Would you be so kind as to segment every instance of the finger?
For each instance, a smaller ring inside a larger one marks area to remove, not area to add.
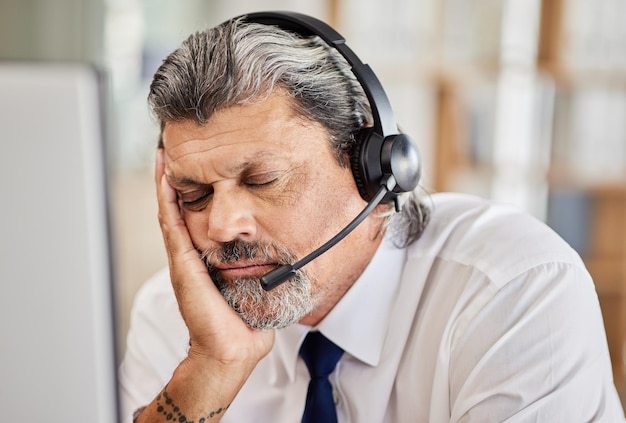
[[[194,304],[202,303],[204,307],[211,305],[211,307],[224,308],[226,304],[210,277],[206,266],[199,256],[198,252],[193,243],[185,222],[179,208],[177,193],[170,185],[165,174],[165,154],[163,150],[159,150],[156,161],[155,178],[159,178],[157,182],[157,194],[159,210],[159,220],[168,257],[170,270],[171,282],[186,320],[188,316],[187,309]]]
[[[157,199],[159,202],[159,212],[161,212],[161,206],[165,204],[173,204],[177,207],[171,210],[175,213],[171,215],[175,220],[182,219],[182,217],[178,203],[178,196],[176,192],[169,184],[165,175],[165,150],[161,148],[157,150],[155,165],[155,184],[157,191]],[[161,199],[166,202],[162,204]]]
[[[165,163],[164,154],[164,148],[158,148],[156,152],[155,163],[155,186],[157,189],[157,195],[158,193],[158,187],[163,174],[164,174]]]
[[[208,275],[206,268],[198,256],[198,253],[194,246],[179,208],[177,193],[169,184],[165,175],[165,168],[164,151],[160,148],[157,154],[155,168],[155,180],[157,188],[157,195],[159,211],[159,220],[170,264],[171,271],[181,272],[184,271],[199,272],[203,277]]]
[[[185,223],[181,215],[176,192],[169,184],[165,175],[165,164],[164,149],[158,149],[155,162],[155,182],[157,193],[159,221],[167,247],[171,247],[184,251],[193,246],[189,237]],[[168,252],[172,251],[168,248]]]

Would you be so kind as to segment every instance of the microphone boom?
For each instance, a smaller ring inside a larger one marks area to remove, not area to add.
[[[344,238],[358,226],[373,210],[382,200],[387,192],[392,191],[396,184],[395,178],[391,174],[382,182],[380,187],[375,196],[370,200],[365,208],[343,229],[332,238],[317,249],[310,253],[299,261],[292,265],[284,265],[269,272],[260,278],[260,282],[263,288],[267,291],[274,289],[295,275],[296,271],[331,248]]]

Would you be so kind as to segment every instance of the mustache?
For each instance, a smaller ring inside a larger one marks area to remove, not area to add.
[[[220,247],[209,248],[203,251],[199,251],[201,259],[209,269],[215,271],[217,264],[224,264],[236,262],[242,259],[249,260],[259,260],[269,264],[284,265],[297,263],[297,257],[287,248],[273,243],[251,242],[240,240],[236,240],[224,243]]]

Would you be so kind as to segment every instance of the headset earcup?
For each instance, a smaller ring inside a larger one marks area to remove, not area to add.
[[[406,134],[400,134],[389,136],[384,139],[378,134],[366,129],[359,132],[351,156],[351,166],[356,185],[362,198],[366,201],[371,200],[378,190],[385,175],[393,175],[396,181],[395,188],[385,196],[382,202],[386,203],[394,200],[398,193],[411,191],[417,187],[421,176],[421,157],[416,143]]]
[[[396,185],[393,191],[398,193],[411,191],[416,188],[421,177],[421,159],[418,147],[414,141],[406,134],[399,134],[386,137],[381,151],[381,166],[383,174],[389,175],[393,175],[396,181]]]

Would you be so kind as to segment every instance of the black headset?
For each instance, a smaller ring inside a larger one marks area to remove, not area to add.
[[[383,184],[387,184],[391,175],[395,182],[380,202],[388,203],[396,200],[399,193],[411,191],[417,187],[421,176],[421,159],[416,143],[406,134],[399,133],[394,114],[387,96],[379,80],[369,66],[363,63],[345,43],[345,39],[329,25],[315,18],[295,12],[272,12],[252,13],[235,18],[246,22],[273,25],[301,36],[318,36],[342,55],[350,65],[354,74],[361,85],[369,101],[373,117],[373,127],[363,129],[357,138],[357,143],[351,155],[351,168],[361,197],[368,202],[377,194]]]

